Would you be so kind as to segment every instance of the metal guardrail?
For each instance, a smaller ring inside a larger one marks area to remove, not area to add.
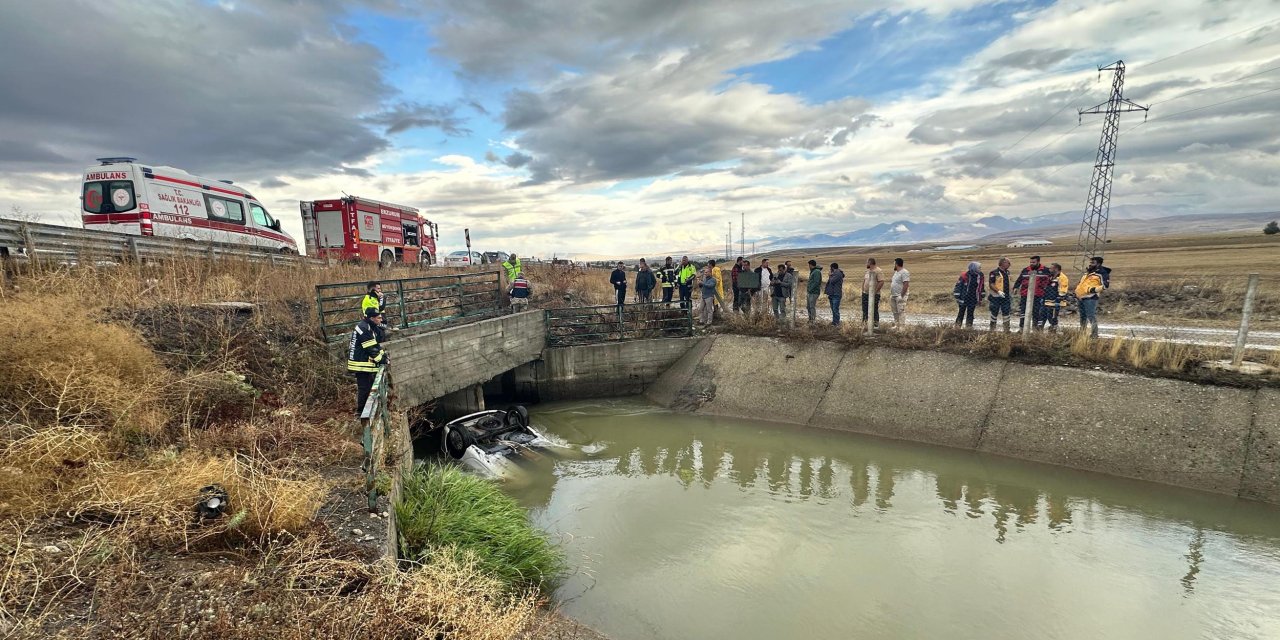
[[[675,303],[640,303],[623,305],[608,305],[546,310],[547,342],[550,346],[578,345],[639,339],[692,336],[694,332],[692,307],[684,308]]]
[[[391,377],[386,367],[381,367],[376,375],[369,397],[361,412],[362,442],[365,456],[362,466],[365,473],[365,486],[370,511],[375,511],[378,493],[377,486],[377,475],[381,458],[385,449],[385,443],[390,438],[392,426],[390,408]]]
[[[503,300],[500,273],[496,271],[479,272],[389,280],[381,280],[384,299],[384,323],[391,328],[408,329],[459,318],[493,314],[500,311]],[[316,287],[316,301],[321,329],[326,341],[332,343],[346,339],[347,335],[362,318],[361,302],[366,294],[367,281],[320,285]]]
[[[295,264],[299,263],[324,264],[323,260],[241,245],[213,242],[200,242],[182,239],[132,235],[5,219],[0,219],[0,255],[7,257],[20,257],[46,259],[78,264],[100,261],[120,262],[180,258],[218,258],[227,257],[274,264]]]

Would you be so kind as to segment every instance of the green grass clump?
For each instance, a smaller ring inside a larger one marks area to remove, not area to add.
[[[443,555],[464,562],[474,562],[482,571],[498,578],[513,592],[536,589],[549,595],[564,576],[567,567],[563,552],[528,522],[525,510],[489,480],[467,474],[452,466],[421,465],[405,478],[401,502],[396,509],[401,554],[406,560],[429,563]]]

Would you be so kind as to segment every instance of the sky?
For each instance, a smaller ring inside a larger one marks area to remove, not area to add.
[[[440,226],[442,250],[460,249],[468,227],[476,249],[516,251],[522,255],[636,256],[720,247],[745,215],[747,239],[844,232],[892,221],[949,222],[1083,210],[1102,120],[1076,112],[1107,100],[1112,75],[1097,68],[1124,59],[1126,97],[1152,110],[1122,115],[1112,204],[1153,206],[1181,213],[1275,211],[1280,190],[1280,0],[1083,2],[944,0],[537,0],[97,0],[6,3],[0,13],[0,213],[77,226],[80,175],[99,156],[129,156],[246,186],[300,239],[299,201],[353,194],[417,207]]]

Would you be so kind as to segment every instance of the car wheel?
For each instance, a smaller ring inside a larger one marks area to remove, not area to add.
[[[472,442],[470,436],[464,428],[453,428],[449,429],[445,437],[444,445],[447,453],[454,459],[461,459]]]
[[[517,405],[508,409],[506,417],[507,427],[527,427],[529,423],[528,411],[527,408],[521,405]]]

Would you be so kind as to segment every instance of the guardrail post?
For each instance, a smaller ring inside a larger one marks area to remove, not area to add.
[[[503,313],[503,297],[502,276],[501,272],[495,272],[496,286],[495,309],[498,313]]]
[[[1242,313],[1241,322],[1234,347],[1232,365],[1237,368],[1241,366],[1248,335],[1250,319],[1256,295],[1260,274],[1251,272],[1248,277],[1246,292]]]
[[[1035,308],[1034,304],[1038,274],[1034,272],[1030,272],[1027,288],[1027,295],[1025,300],[1023,312],[1023,323],[1022,332],[1024,336],[1029,336],[1032,331],[1033,327],[1035,321],[1033,315]]]
[[[464,303],[462,275],[456,275],[455,277],[457,281],[454,285],[456,290],[457,302],[458,307],[457,312],[458,316],[463,316],[467,314],[464,305]]]
[[[405,298],[403,284],[403,279],[396,279],[397,298],[400,312],[400,327],[403,329],[409,326],[408,316],[405,304]]]
[[[29,224],[24,223],[22,227],[23,249],[28,259],[28,261],[32,266],[33,270],[38,268],[36,257],[36,245],[32,236]]]
[[[323,307],[321,290],[318,286],[316,289],[316,303],[318,318],[320,325],[322,336],[327,346],[329,340],[328,332],[325,319],[325,315]]]
[[[140,254],[137,239],[131,235],[127,240],[127,248],[130,260],[135,264],[141,264]]]

